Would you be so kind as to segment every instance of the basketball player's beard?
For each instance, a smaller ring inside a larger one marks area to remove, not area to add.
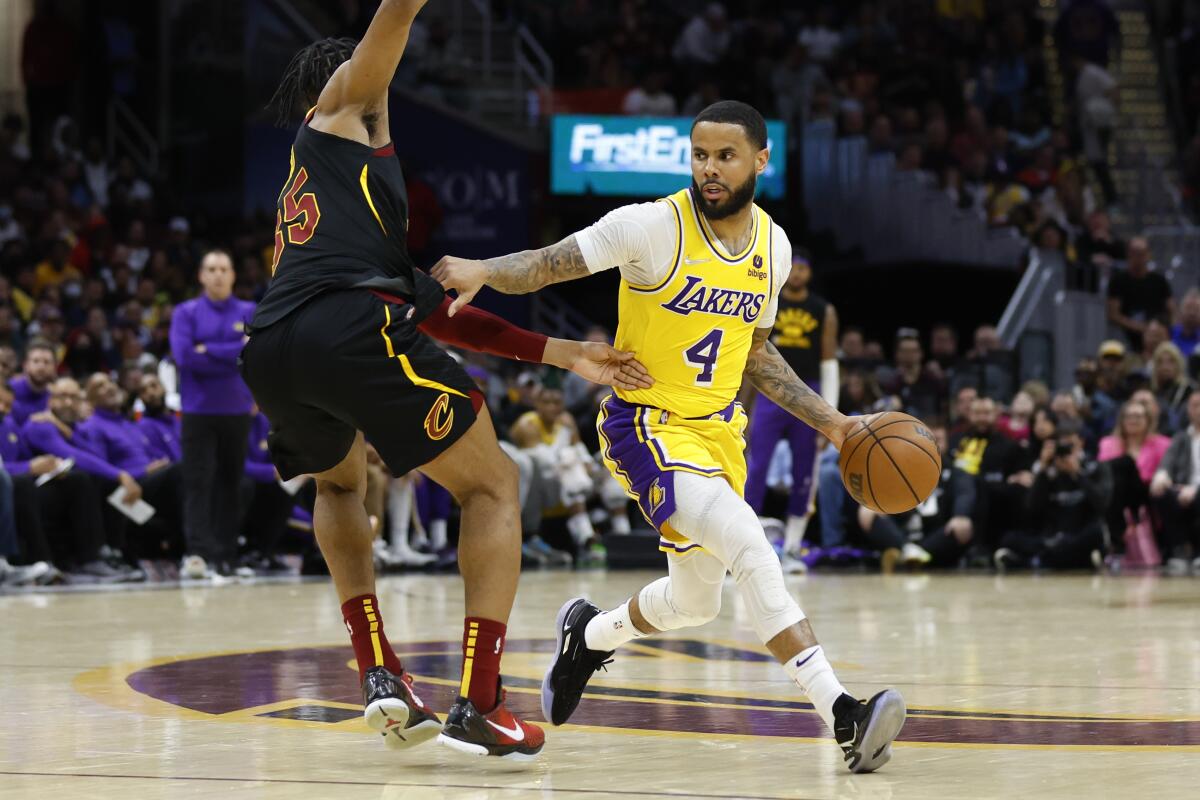
[[[693,178],[692,195],[698,207],[708,220],[720,220],[725,219],[737,213],[747,206],[753,200],[756,189],[756,174],[752,173],[746,181],[735,189],[731,189],[725,184],[715,181],[708,182],[718,184],[729,192],[729,197],[723,200],[711,201],[704,197],[700,186]]]

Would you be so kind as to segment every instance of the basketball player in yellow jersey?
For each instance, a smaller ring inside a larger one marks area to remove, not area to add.
[[[886,763],[907,711],[897,691],[888,688],[866,702],[855,700],[839,683],[803,612],[786,590],[781,566],[754,512],[742,497],[746,472],[743,452],[746,417],[734,398],[743,379],[840,447],[852,423],[800,380],[770,342],[780,288],[791,265],[791,247],[784,232],[753,202],[756,180],[769,161],[765,121],[756,110],[740,102],[722,101],[703,110],[692,123],[692,186],[658,202],[623,207],[551,247],[484,261],[444,258],[432,273],[445,287],[459,292],[450,314],[469,301],[484,283],[506,293],[521,293],[614,267],[620,269],[618,348],[634,351],[656,381],[652,389],[618,392],[603,403],[598,426],[607,464],[661,535],[661,547],[668,552],[669,576],[652,583],[618,608],[605,613],[581,597],[567,602],[558,613],[556,654],[543,682],[542,705],[547,721],[562,725],[575,709],[590,677],[625,642],[656,633],[704,624],[719,614],[725,572],[732,572],[757,635],[811,701],[843,750],[846,764],[852,772],[869,772]]]

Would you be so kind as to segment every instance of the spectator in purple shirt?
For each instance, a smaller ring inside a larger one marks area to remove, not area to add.
[[[172,463],[178,463],[181,459],[181,425],[178,416],[165,407],[165,390],[157,375],[149,374],[141,376],[138,396],[143,405],[143,412],[136,424],[149,441],[151,453],[155,459],[165,458]]]
[[[258,572],[285,572],[289,568],[278,559],[279,543],[286,532],[288,520],[298,498],[284,490],[279,483],[279,475],[271,460],[266,440],[271,425],[264,414],[256,413],[251,422],[242,492],[246,512],[240,529],[249,549],[242,563]]]
[[[52,455],[33,455],[11,412],[13,394],[6,384],[0,383],[0,454],[5,468],[12,476],[16,525],[29,560],[49,562],[69,572],[105,579],[126,578],[127,572],[113,567],[100,558],[104,530],[99,495],[92,480],[81,470],[67,471],[40,486],[36,483],[38,477],[59,470],[64,460]]]
[[[197,579],[216,572],[228,575],[236,555],[239,492],[246,458],[252,398],[239,373],[238,360],[245,341],[245,325],[253,315],[255,304],[232,297],[235,278],[231,257],[222,250],[211,250],[202,259],[199,276],[204,291],[199,297],[181,304],[174,310],[170,331],[171,352],[179,371],[182,412],[182,446],[186,509],[185,524],[187,551],[181,575]]]
[[[76,431],[83,401],[82,393],[77,382],[70,378],[61,378],[50,385],[48,409],[31,416],[19,433],[27,449],[22,449],[30,458],[31,469],[38,455],[50,455],[62,459],[73,459],[75,463],[70,475],[80,473],[92,476],[94,480],[88,481],[73,477],[62,476],[45,485],[52,488],[50,494],[39,497],[39,510],[66,514],[71,528],[78,536],[103,531],[108,544],[119,555],[124,549],[124,526],[114,519],[106,520],[101,511],[100,493],[106,493],[118,483],[127,489],[127,502],[132,503],[143,496],[142,487],[129,473],[114,466],[96,454]],[[145,577],[141,572],[124,563],[108,561],[118,574],[100,576],[117,580],[137,580]],[[80,571],[97,574],[96,561],[85,565]]]
[[[32,414],[46,410],[48,402],[48,387],[56,376],[56,358],[53,348],[45,341],[39,340],[31,343],[26,352],[22,374],[12,380],[11,385],[14,396],[12,413],[18,425],[23,424]]]

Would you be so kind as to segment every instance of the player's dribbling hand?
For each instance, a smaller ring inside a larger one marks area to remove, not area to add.
[[[432,277],[439,281],[446,290],[454,290],[459,294],[447,310],[447,315],[452,318],[460,308],[470,303],[475,295],[486,282],[487,276],[487,269],[483,262],[449,256],[443,256],[431,271]]]
[[[635,357],[633,353],[618,350],[605,343],[595,342],[580,342],[580,355],[568,366],[571,370],[586,379],[595,383],[609,385],[629,391],[650,388],[654,381],[645,368]]]

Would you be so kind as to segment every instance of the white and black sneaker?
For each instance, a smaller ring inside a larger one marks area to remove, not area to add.
[[[365,719],[369,727],[380,733],[388,747],[395,749],[406,749],[432,739],[440,732],[442,725],[436,714],[426,706],[413,689],[413,679],[406,671],[397,676],[382,666],[369,668],[365,673],[362,688]]]
[[[602,612],[598,607],[583,598],[573,598],[561,607],[556,618],[556,648],[554,657],[542,683],[541,705],[544,718],[553,725],[562,725],[568,720],[577,707],[589,680],[594,673],[612,661],[613,651],[590,650],[586,645],[585,632],[588,622]]]
[[[903,726],[906,716],[906,705],[901,695],[895,689],[887,689],[878,693],[868,701],[859,701],[848,695],[844,694],[834,702],[833,710],[835,719],[834,729],[835,737],[844,754],[844,759],[851,773],[862,773],[874,771],[885,764],[891,758],[891,743],[895,740]]]

